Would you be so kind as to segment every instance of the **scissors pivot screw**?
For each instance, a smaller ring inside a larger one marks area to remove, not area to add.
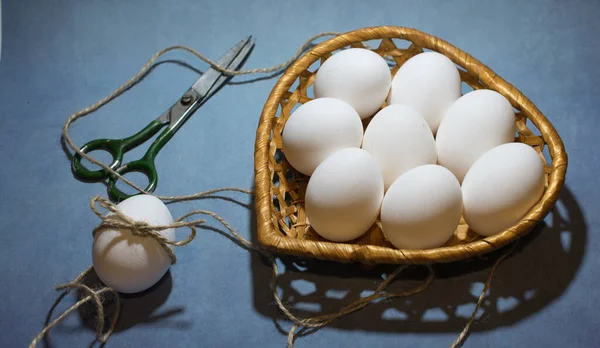
[[[180,101],[182,105],[186,105],[190,104],[193,100],[193,97],[189,95],[186,95],[182,97]]]

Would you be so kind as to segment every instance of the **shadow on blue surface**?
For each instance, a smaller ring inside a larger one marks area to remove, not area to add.
[[[565,186],[555,208],[537,228],[519,241],[513,254],[499,267],[486,298],[478,314],[479,320],[472,327],[472,331],[483,331],[514,324],[541,311],[564,293],[577,273],[583,259],[587,240],[587,229],[583,213],[569,190]],[[428,333],[439,332],[459,332],[474,309],[477,298],[482,290],[492,264],[506,249],[502,249],[473,260],[438,265],[434,267],[436,277],[428,289],[422,293],[407,298],[375,303],[362,310],[332,322],[329,326],[344,330],[363,330],[367,331]],[[298,315],[305,317],[337,311],[352,302],[373,292],[384,274],[388,274],[396,267],[388,265],[378,266],[370,270],[355,264],[345,264],[287,257],[281,257],[285,272],[281,275],[278,289],[284,301],[292,305]],[[272,318],[279,330],[286,335],[290,322],[280,321],[285,318],[274,303],[270,289],[271,267],[254,253],[251,259],[253,275],[253,296],[255,309],[263,315]],[[405,269],[390,287],[389,291],[402,291],[414,286],[427,277],[427,272],[423,266],[415,266]],[[256,232],[252,234],[256,243]]]
[[[168,298],[171,292],[173,284],[170,271],[168,271],[159,282],[149,289],[139,293],[133,294],[120,294],[121,304],[121,313],[116,327],[115,332],[126,330],[134,326],[153,323],[159,327],[166,327],[180,329],[185,329],[190,326],[190,322],[173,320],[172,318],[185,311],[185,307],[167,308],[161,308]],[[92,330],[96,329],[96,308],[89,302],[78,310],[82,322],[84,326]],[[105,307],[105,321],[108,326],[116,308],[113,296],[107,296],[104,303]],[[97,287],[102,286],[94,271],[84,281],[85,284],[92,287]],[[77,298],[81,298],[84,294],[80,293]]]
[[[166,302],[171,292],[173,284],[170,270],[152,287],[142,292],[134,294],[120,294],[121,306],[121,311],[115,332],[126,330],[134,326],[160,322],[184,312],[185,308],[181,307],[159,310],[162,305]],[[90,301],[76,309],[82,324],[72,327],[60,326],[60,332],[77,332],[83,327],[96,331],[96,307]],[[109,326],[115,312],[116,306],[114,295],[109,294],[103,297],[105,328]],[[104,286],[99,279],[94,270],[83,279],[82,283],[94,290]],[[172,320],[159,324],[159,326],[184,329],[190,326],[190,322]],[[45,326],[54,318],[53,313],[58,305],[67,293],[63,293],[57,299],[47,314]],[[44,347],[52,347],[50,336],[46,335],[43,339]],[[88,295],[79,290],[76,297],[80,299]],[[93,338],[89,346],[92,347],[100,343]]]

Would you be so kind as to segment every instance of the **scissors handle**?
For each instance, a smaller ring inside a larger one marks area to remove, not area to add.
[[[173,136],[175,132],[170,128],[168,128],[160,134],[155,141],[151,144],[146,153],[141,159],[129,162],[116,169],[115,172],[123,176],[128,173],[137,172],[144,174],[148,180],[148,184],[144,191],[148,192],[152,192],[156,189],[158,181],[158,176],[155,164],[155,157],[162,148]],[[132,196],[118,189],[116,185],[118,178],[111,175],[108,181],[108,193],[111,200],[118,202],[122,201]]]
[[[133,172],[138,172],[144,174],[148,180],[148,184],[144,191],[151,192],[155,191],[158,181],[158,177],[153,158],[147,158],[150,153],[149,153],[141,159],[130,162],[120,167],[115,170],[118,174],[123,175]],[[110,199],[116,202],[120,202],[132,196],[131,194],[126,194],[117,187],[117,179],[114,175],[109,178],[107,190]]]
[[[125,152],[141,144],[150,138],[166,124],[158,120],[154,120],[137,133],[129,137],[122,139],[99,139],[93,140],[85,144],[80,150],[84,153],[88,153],[95,150],[103,150],[109,153],[112,157],[112,163],[108,166],[113,170],[121,165]],[[102,181],[112,176],[104,169],[93,171],[85,168],[81,162],[82,158],[77,152],[73,157],[72,162],[72,170],[75,176],[82,180],[89,181]]]

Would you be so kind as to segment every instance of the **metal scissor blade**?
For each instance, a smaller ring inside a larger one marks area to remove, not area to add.
[[[244,46],[240,52],[233,61],[229,64],[228,69],[233,70],[237,70],[243,63],[243,62],[248,56],[254,44],[254,40],[250,40],[248,44]],[[215,84],[210,88],[206,98],[210,97],[219,90],[222,85],[226,83],[226,80],[232,78],[232,75],[222,74],[221,75]]]
[[[253,44],[251,36],[248,36],[229,49],[224,55],[219,58],[216,62],[219,66],[226,67],[229,69],[233,68],[237,68],[237,66],[247,55]],[[192,85],[192,89],[197,93],[199,98],[204,98],[213,87],[219,87],[228,76],[211,67]]]

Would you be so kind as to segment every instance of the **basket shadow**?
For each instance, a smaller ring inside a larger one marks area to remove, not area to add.
[[[555,207],[548,216],[535,230],[517,242],[516,249],[498,268],[490,289],[479,312],[478,320],[472,327],[472,331],[485,331],[513,324],[538,312],[562,295],[576,275],[583,259],[587,240],[587,229],[583,213],[568,188],[564,187]],[[360,330],[382,332],[430,333],[460,331],[471,314],[494,261],[505,252],[505,248],[475,259],[434,266],[435,279],[425,291],[407,298],[377,302],[359,311],[332,322],[329,326],[345,330]],[[395,269],[395,265],[381,265],[370,268],[355,264],[346,264],[284,256],[280,260],[285,270],[279,280],[279,290],[283,300],[293,306],[293,311],[302,317],[335,312],[354,301],[373,292],[384,275]],[[254,253],[251,262],[253,277],[253,298],[255,309],[263,315],[272,318],[279,330],[286,334],[277,321],[285,318],[274,303],[270,287],[271,273],[270,264]],[[406,290],[420,284],[428,274],[423,266],[413,266],[403,271],[387,290],[393,292]],[[256,228],[255,213],[251,211],[252,225]],[[252,231],[253,243],[257,243],[256,231]]]
[[[190,322],[177,320],[172,318],[184,312],[185,307],[167,308],[159,310],[166,302],[171,292],[173,286],[171,273],[169,271],[152,287],[142,292],[134,294],[120,294],[121,309],[120,316],[114,331],[121,332],[138,325],[151,324],[156,328],[168,328],[184,330],[190,327]],[[90,330],[95,331],[96,327],[96,307],[90,302],[78,308],[78,313],[80,317],[82,325],[77,326],[77,331],[82,326]],[[116,309],[116,301],[112,295],[105,295],[104,300],[105,328],[109,325]],[[84,279],[84,284],[94,288],[103,286],[94,271]],[[78,293],[79,298],[86,295],[82,293]]]

